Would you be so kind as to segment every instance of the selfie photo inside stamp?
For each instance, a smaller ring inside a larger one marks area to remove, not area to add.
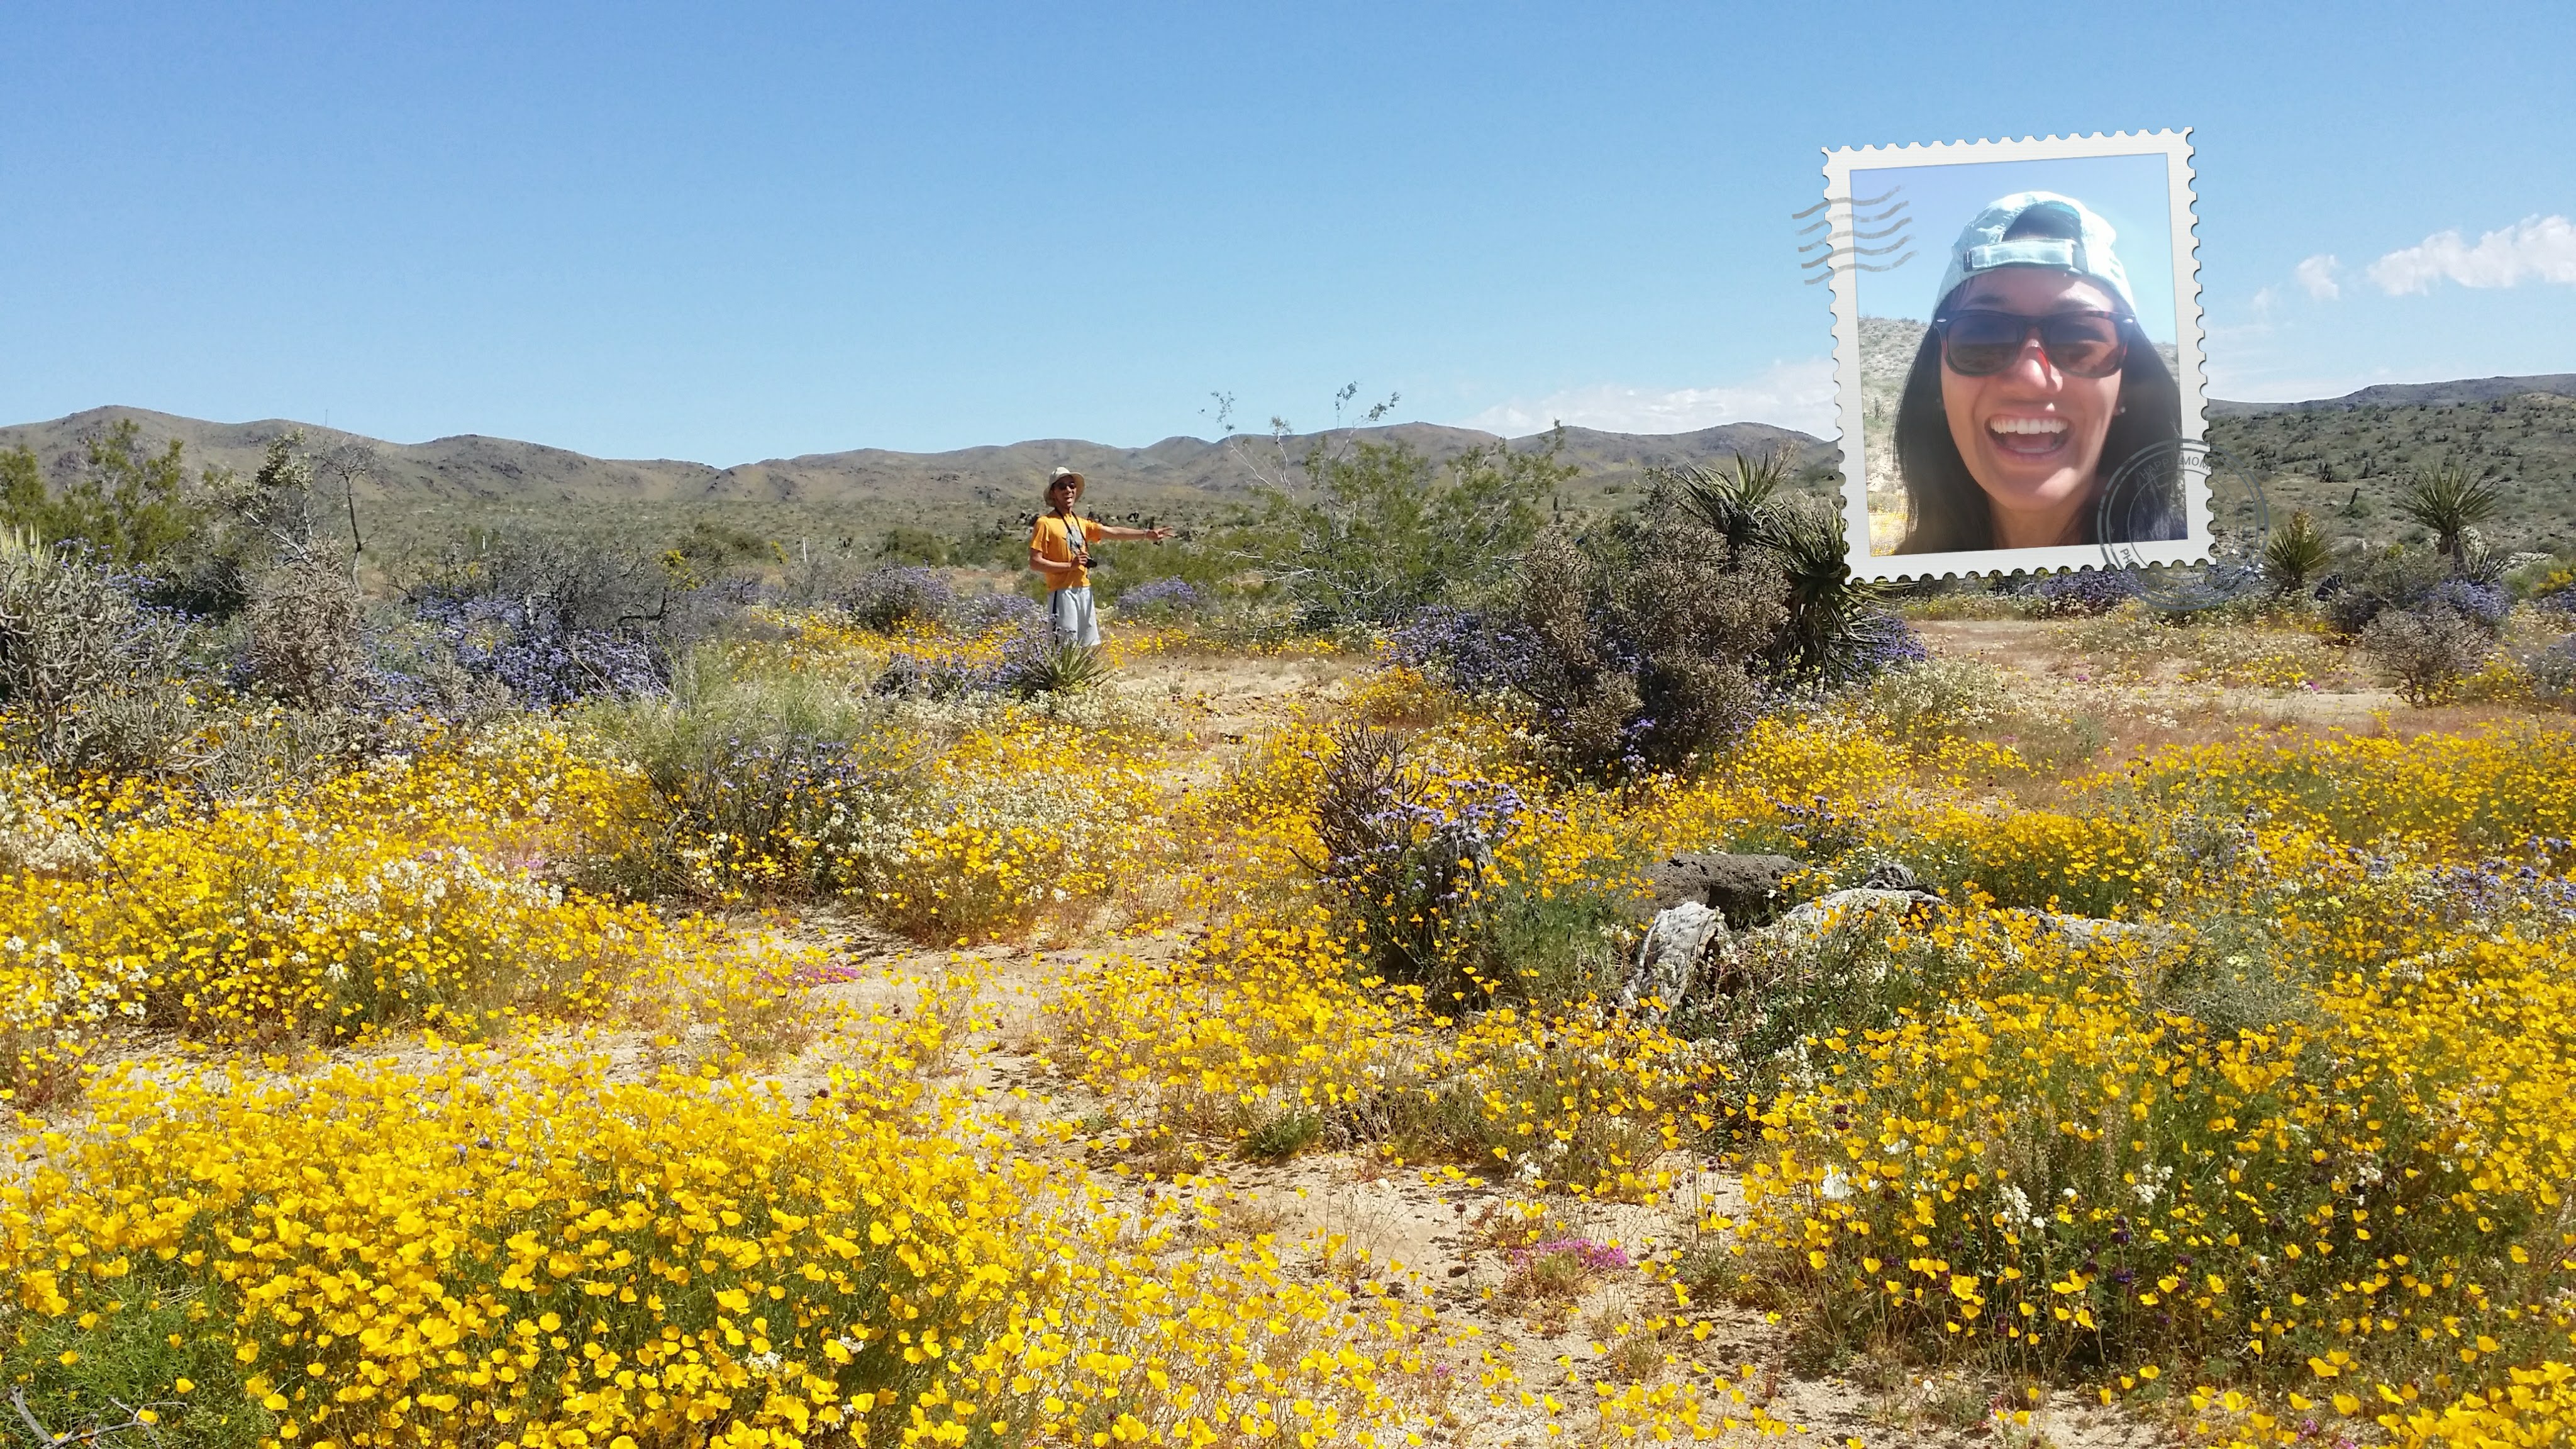
[[[1853,574],[1872,579],[2205,561],[2209,554],[2208,491],[2202,456],[2202,343],[2187,134],[2163,133],[1869,148],[1828,153],[1825,256],[1832,288],[1846,535]]]

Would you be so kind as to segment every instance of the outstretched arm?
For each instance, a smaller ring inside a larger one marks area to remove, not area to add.
[[[1110,540],[1130,540],[1141,539],[1158,542],[1170,536],[1173,530],[1167,526],[1145,529],[1103,525],[1099,537]]]

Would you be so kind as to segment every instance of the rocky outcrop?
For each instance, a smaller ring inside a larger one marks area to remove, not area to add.
[[[1799,863],[1782,855],[1693,852],[1670,856],[1650,867],[1647,873],[1655,908],[1663,910],[1694,902],[1721,914],[1728,926],[1740,930],[1771,919],[1783,898],[1781,882]]]
[[[1649,926],[1616,1001],[1622,1011],[1644,1010],[1659,1018],[1685,998],[1696,983],[1702,963],[1717,953],[1729,936],[1724,915],[1699,901],[1685,900],[1656,914]]]

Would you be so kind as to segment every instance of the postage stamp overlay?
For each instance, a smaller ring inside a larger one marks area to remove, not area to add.
[[[1827,153],[1825,200],[1807,229],[1805,266],[1831,289],[1846,536],[1854,575],[1883,580],[2082,568],[2124,568],[2170,579],[2176,566],[2209,563],[2215,532],[2261,538],[2261,499],[2205,445],[2203,343],[2188,132],[1848,148]]]

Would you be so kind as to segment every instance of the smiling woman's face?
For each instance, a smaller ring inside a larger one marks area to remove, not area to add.
[[[2048,358],[2036,335],[2029,335],[2011,365],[1989,376],[1966,376],[1942,366],[1942,395],[1947,421],[1961,457],[1993,507],[1997,547],[2031,547],[2073,542],[2082,536],[2080,511],[2091,501],[2107,428],[2118,407],[2122,375],[2086,379],[2064,373]],[[1975,307],[2036,318],[2063,311],[2115,311],[2117,304],[2105,287],[2072,274],[2041,267],[2004,267],[1973,278],[1950,305],[1951,311]]]

